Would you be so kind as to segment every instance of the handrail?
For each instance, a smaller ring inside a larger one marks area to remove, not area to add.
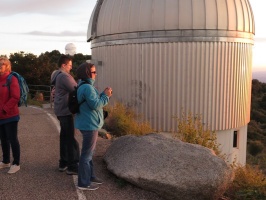
[[[51,109],[53,107],[53,103],[51,97],[51,93],[53,86],[54,85],[30,85],[29,83],[28,88],[29,86],[29,92],[32,99],[37,98],[38,94],[42,93],[43,101],[45,102],[49,102],[50,104]]]

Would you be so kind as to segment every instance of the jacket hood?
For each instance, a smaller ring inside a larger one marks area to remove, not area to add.
[[[82,79],[84,80],[88,78],[90,78],[90,69],[93,65],[94,67],[94,65],[90,63],[85,62],[80,65],[79,66],[76,71],[76,74],[78,79]]]
[[[61,70],[57,70],[53,71],[53,72],[51,76],[51,84],[54,85],[55,85],[56,79],[56,78],[61,72]]]
[[[94,85],[95,81],[94,79],[88,78],[86,79],[80,80],[78,84],[79,85],[83,82],[85,81],[86,82],[92,85]]]

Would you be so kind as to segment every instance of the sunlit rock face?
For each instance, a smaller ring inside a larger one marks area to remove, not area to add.
[[[233,175],[231,168],[220,158],[215,155],[213,151],[199,145],[195,145],[168,138],[159,134],[151,134],[139,137],[133,136],[124,136],[115,140],[108,149],[104,158],[108,169],[117,176],[127,181],[140,187],[154,192],[166,199],[173,199],[192,200],[190,199],[204,200],[208,199],[210,200],[217,199],[225,192],[227,185],[231,182]]]

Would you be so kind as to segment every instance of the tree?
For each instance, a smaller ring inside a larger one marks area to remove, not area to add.
[[[40,75],[37,68],[38,64],[36,55],[30,53],[26,54],[22,51],[21,52],[12,54],[10,54],[10,58],[9,58],[12,64],[12,70],[17,72],[23,76],[29,85],[30,84],[38,84],[38,82],[36,82],[37,79]]]

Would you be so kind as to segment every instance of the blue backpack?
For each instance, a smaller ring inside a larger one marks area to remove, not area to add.
[[[25,80],[21,75],[16,72],[11,72],[9,76],[7,78],[7,82],[8,83],[4,84],[10,88],[11,80],[12,76],[15,76],[18,80],[19,85],[20,89],[20,99],[18,103],[18,105],[19,107],[23,105],[24,104],[27,108],[27,98],[29,91],[29,89],[27,84]]]

